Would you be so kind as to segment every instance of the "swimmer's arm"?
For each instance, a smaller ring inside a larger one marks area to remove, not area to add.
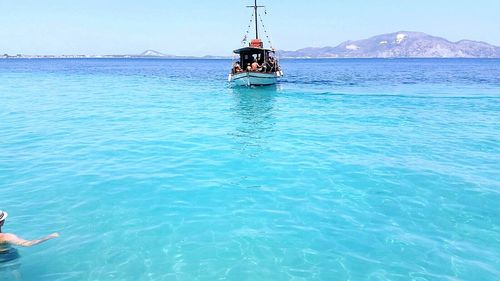
[[[54,233],[39,239],[33,240],[27,240],[20,238],[13,234],[5,234],[3,238],[4,242],[14,245],[25,247],[29,247],[42,243],[46,241],[60,236],[59,235],[58,233]]]

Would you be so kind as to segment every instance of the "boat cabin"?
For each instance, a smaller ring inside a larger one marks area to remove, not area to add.
[[[254,62],[257,62],[260,67],[259,70],[252,70],[259,72],[269,72],[276,71],[276,64],[275,51],[270,49],[263,48],[263,44],[261,40],[257,39],[253,39],[250,43],[248,47],[241,48],[234,51],[235,54],[239,55],[239,60],[237,62],[241,68],[240,72],[235,68],[233,68],[233,73],[251,71],[251,67]]]

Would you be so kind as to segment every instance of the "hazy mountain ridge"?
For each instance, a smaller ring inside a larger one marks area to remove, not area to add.
[[[138,55],[132,55],[132,57],[147,58],[166,58],[187,59],[195,59],[199,58],[208,59],[226,59],[230,57],[223,56],[219,56],[207,55],[202,57],[190,56],[181,56],[164,54],[160,52],[153,50],[147,50],[142,53]]]
[[[153,50],[147,50],[145,51],[138,56],[145,57],[164,57],[169,56],[171,55],[166,55],[160,52]]]
[[[311,47],[300,49],[296,51],[280,51],[281,57],[286,58],[500,58],[500,48],[484,42],[468,40],[463,40],[456,42],[452,42],[440,37],[433,36],[419,32],[400,31],[400,32],[379,35],[366,39],[355,41],[346,41],[335,47],[331,47],[315,48]]]
[[[366,39],[354,41],[347,41],[342,43],[335,47],[309,47],[300,49],[296,51],[278,51],[281,58],[500,58],[500,47],[489,44],[485,42],[468,40],[461,40],[456,42],[452,42],[440,37],[433,36],[420,32],[401,31],[393,33],[379,35]],[[11,55],[6,54],[0,55],[0,59],[7,58],[150,58],[154,59],[158,58],[169,59],[230,59],[231,55],[215,56],[210,55],[202,56],[182,56],[166,54],[150,49],[138,54],[116,55],[25,55],[21,54]]]

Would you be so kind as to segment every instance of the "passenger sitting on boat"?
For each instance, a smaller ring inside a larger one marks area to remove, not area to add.
[[[270,72],[275,72],[276,70],[276,62],[275,58],[271,57],[269,58]]]
[[[250,63],[247,64],[247,70],[246,68],[247,72],[248,72],[252,71],[252,67]]]
[[[239,63],[237,62],[236,61],[233,67],[233,69],[234,73],[238,73],[242,72],[242,69]]]
[[[262,70],[261,65],[260,66],[256,60],[255,59],[251,66],[251,71],[260,71]]]
[[[271,72],[272,68],[271,58],[270,57],[267,61],[266,60],[262,66],[262,72]]]
[[[265,73],[265,71],[266,73],[269,67],[267,61],[263,63],[261,67],[260,71]]]

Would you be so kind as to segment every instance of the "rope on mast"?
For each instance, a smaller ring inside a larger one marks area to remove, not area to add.
[[[254,19],[254,12],[252,12],[252,13],[249,24],[247,28],[247,30],[243,38],[241,43],[244,47],[248,42],[249,35],[251,30]]]
[[[271,39],[267,31],[267,29],[263,21],[261,14],[259,13],[258,15],[266,37],[271,49],[273,49],[273,43],[272,45]],[[267,15],[267,10],[266,13]]]

